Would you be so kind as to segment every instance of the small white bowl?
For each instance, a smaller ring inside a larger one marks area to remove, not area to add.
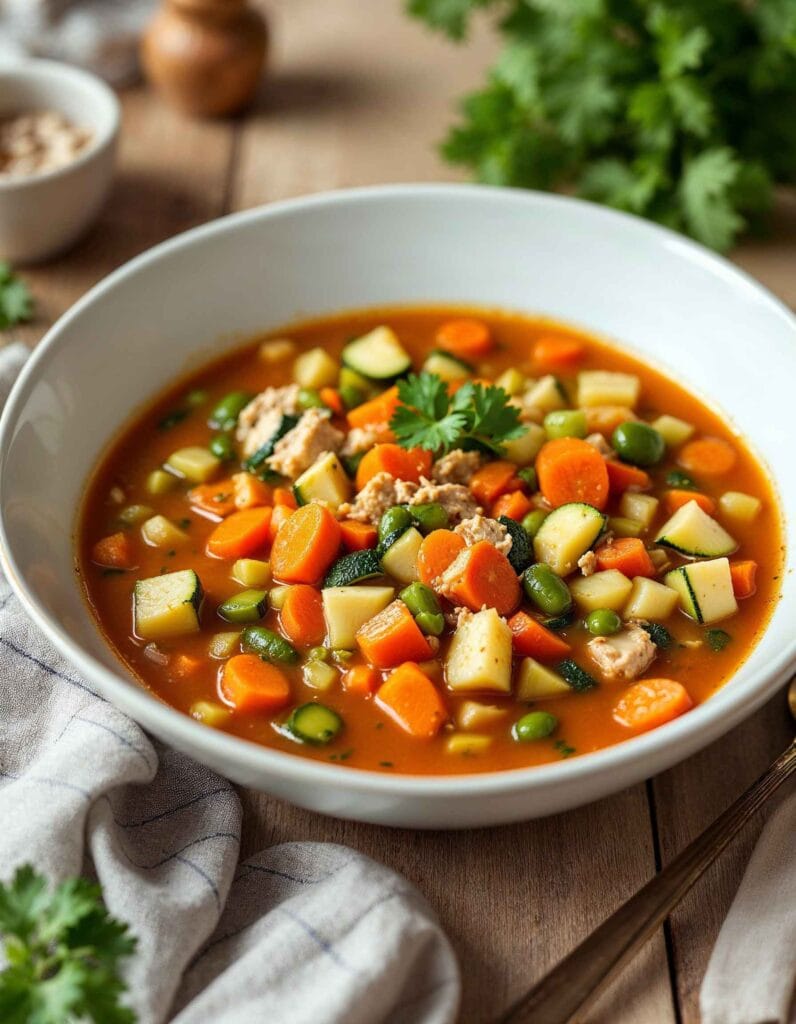
[[[59,253],[77,241],[94,222],[107,196],[112,178],[120,118],[119,103],[113,91],[100,79],[74,67],[47,60],[25,60],[0,67],[0,118],[31,111],[55,111],[92,132],[92,138],[84,151],[63,167],[22,178],[0,178],[0,257],[18,264],[39,262]]]
[[[19,379],[0,422],[0,551],[11,583],[35,621],[85,680],[154,734],[232,779],[319,812],[383,824],[434,828],[483,826],[549,814],[604,796],[663,770],[719,737],[770,698],[796,660],[796,460],[793,453],[793,383],[796,378],[796,317],[748,276],[694,243],[649,223],[577,200],[514,190],[451,185],[382,187],[310,197],[253,210],[201,227],[143,254],[99,284],[53,327]],[[543,766],[488,774],[428,777],[357,770],[268,749],[202,725],[166,705],[136,682],[103,641],[85,603],[74,567],[73,529],[88,474],[109,441],[135,410],[176,378],[258,331],[277,328],[296,318],[364,306],[446,302],[518,309],[581,325],[630,348],[718,405],[765,460],[786,520],[787,557],[780,598],[766,630],[734,678],[702,705],[661,728],[606,749]]]

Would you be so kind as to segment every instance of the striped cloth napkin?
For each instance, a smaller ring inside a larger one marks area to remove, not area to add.
[[[293,843],[272,847],[239,863],[242,817],[239,799],[230,783],[176,751],[163,747],[97,694],[48,643],[23,610],[0,573],[0,878],[8,880],[18,865],[29,862],[54,882],[81,873],[99,881],[110,912],[127,923],[140,941],[126,968],[130,1000],[141,1024],[248,1024],[258,1020],[285,1024],[449,1024],[456,1018],[460,986],[458,967],[449,942],[422,896],[405,879],[353,850],[331,844]],[[22,345],[0,350],[0,407],[27,354]]]

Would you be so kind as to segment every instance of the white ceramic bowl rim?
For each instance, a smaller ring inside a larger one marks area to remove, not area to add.
[[[714,740],[764,703],[788,677],[796,660],[796,634],[782,649],[778,657],[748,680],[745,689],[732,690],[731,679],[716,695],[687,714],[655,730],[598,751],[540,766],[483,773],[436,776],[385,773],[334,765],[265,747],[206,727],[158,700],[142,687],[137,690],[76,644],[55,618],[27,591],[9,546],[5,523],[0,513],[0,553],[10,583],[26,610],[57,648],[111,700],[118,699],[144,727],[158,719],[166,721],[184,748],[204,748],[218,759],[231,760],[257,771],[272,769],[281,777],[302,784],[341,782],[350,791],[377,796],[494,796],[532,790],[553,780],[574,783],[595,773],[603,775],[644,760],[701,732]],[[792,328],[796,323],[790,310],[742,270],[694,242],[667,229],[629,215],[569,197],[473,185],[398,184],[336,191],[284,201],[230,215],[194,229],[156,246],[116,270],[81,298],[50,330],[30,358],[11,393],[0,422],[0,451],[5,450],[13,425],[39,375],[61,344],[60,328],[80,316],[84,309],[131,273],[206,238],[234,230],[239,225],[252,220],[290,216],[295,211],[344,203],[365,204],[417,196],[427,198],[462,198],[471,193],[495,203],[577,204],[581,214],[603,222],[607,231],[619,220],[624,230],[657,233],[668,249],[682,249],[689,260],[698,262],[753,295]]]
[[[118,98],[110,86],[97,76],[80,68],[56,61],[36,58],[25,59],[0,66],[0,88],[4,79],[22,82],[35,80],[55,83],[59,80],[92,91],[102,115],[102,125],[95,131],[87,147],[74,159],[59,167],[18,178],[0,179],[0,192],[7,192],[35,187],[72,173],[93,159],[97,153],[111,142],[117,133],[120,124],[121,110]],[[58,110],[57,95],[53,95],[52,108]]]

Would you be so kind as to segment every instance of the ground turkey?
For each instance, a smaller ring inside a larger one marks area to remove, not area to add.
[[[299,386],[294,384],[279,388],[267,388],[246,405],[239,415],[236,433],[237,440],[242,443],[242,455],[247,458],[256,452],[273,437],[280,425],[283,415],[297,413]]]
[[[448,514],[451,524],[455,524],[483,512],[467,487],[457,484],[435,484],[426,479],[421,477],[420,485],[410,500],[410,504],[440,503]]]
[[[593,574],[597,571],[597,557],[595,551],[588,551],[579,558],[577,564],[581,571],[583,576],[587,577]]]
[[[340,453],[343,456],[355,455],[361,452],[365,452],[376,444],[386,440],[389,435],[389,426],[385,423],[375,423],[359,427],[352,428],[347,435]]]
[[[596,637],[589,641],[587,645],[590,655],[604,677],[609,681],[632,681],[642,675],[654,660],[657,650],[649,635],[641,626],[631,621],[624,629],[611,637]]]
[[[295,427],[276,443],[273,455],[268,459],[270,468],[283,476],[294,479],[311,466],[321,454],[329,452],[338,453],[344,440],[344,434],[330,424],[327,412],[313,407],[304,413]]]
[[[475,472],[482,466],[483,456],[477,451],[466,452],[460,449],[455,449],[439,459],[432,468],[431,475],[433,482],[440,484],[467,484]]]
[[[499,551],[507,555],[512,547],[512,539],[508,534],[507,528],[501,523],[491,518],[478,514],[463,521],[455,527],[453,532],[461,536],[465,541],[468,547],[484,540],[488,541]]]
[[[381,472],[372,477],[351,503],[345,503],[340,506],[338,512],[343,517],[377,525],[383,513],[394,505],[407,503],[412,499],[418,485],[409,481],[397,480],[386,472]]]

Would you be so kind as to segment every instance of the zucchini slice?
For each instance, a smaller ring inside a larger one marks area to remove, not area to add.
[[[200,613],[203,600],[203,589],[197,574],[192,570],[183,570],[137,581],[134,590],[134,632],[143,639],[157,640],[195,633],[200,630]]]
[[[271,662],[281,662],[287,664],[295,664],[299,659],[299,654],[295,647],[284,638],[270,629],[260,626],[249,626],[242,631],[240,638],[241,647],[244,651],[256,654],[263,660]]]
[[[428,356],[422,367],[423,372],[435,374],[444,381],[451,382],[467,379],[472,376],[474,369],[472,365],[441,349],[434,349]]]
[[[688,557],[703,558],[716,558],[732,554],[738,547],[737,543],[718,522],[702,510],[696,501],[690,501],[679,509],[664,525],[656,538],[656,543],[674,550]]]
[[[677,592],[683,611],[701,624],[709,624],[723,619],[737,612],[738,607],[734,594],[729,562],[726,556],[708,561],[698,562],[670,571],[664,578],[665,584]]]
[[[506,516],[501,516],[497,519],[506,529],[512,540],[512,546],[507,556],[509,562],[516,573],[520,576],[533,560],[533,551],[530,539],[524,528],[514,520]]]
[[[323,582],[324,588],[345,587],[375,577],[383,575],[381,560],[374,549],[355,551],[341,557],[330,568]]]
[[[574,571],[581,556],[591,548],[603,531],[606,520],[604,515],[591,505],[576,502],[563,505],[551,512],[544,521],[534,539],[534,550],[537,560],[547,563],[558,576],[565,576]]]
[[[388,381],[403,375],[411,369],[411,359],[400,343],[394,331],[388,326],[379,326],[365,335],[348,343],[344,348],[341,356],[343,365],[355,371],[370,380]]]
[[[566,659],[558,664],[557,670],[567,683],[572,690],[580,693],[589,691],[597,686],[596,680],[587,672],[571,659]]]
[[[218,608],[219,616],[229,622],[238,623],[249,623],[259,621],[265,614],[268,608],[268,591],[263,589],[248,589],[235,594],[223,602]]]
[[[353,650],[356,645],[356,633],[363,624],[384,609],[394,598],[394,588],[387,586],[340,586],[327,588],[322,591],[323,606],[328,632],[328,643],[331,648]]]
[[[414,527],[410,527],[381,555],[381,563],[385,572],[400,582],[407,584],[415,581],[419,578],[417,564],[419,551],[423,538],[419,531]]]
[[[244,468],[249,471],[255,471],[273,454],[276,444],[281,438],[297,425],[300,416],[291,414],[284,414],[277,429],[268,441],[264,444],[244,462]]]
[[[351,483],[337,455],[328,451],[298,477],[293,488],[294,494],[299,505],[304,505],[312,501],[322,502],[334,511],[351,496]]]
[[[287,720],[286,727],[292,737],[302,742],[317,745],[323,745],[330,742],[342,731],[344,724],[342,719],[337,712],[325,705],[317,702],[310,702],[294,709]]]

